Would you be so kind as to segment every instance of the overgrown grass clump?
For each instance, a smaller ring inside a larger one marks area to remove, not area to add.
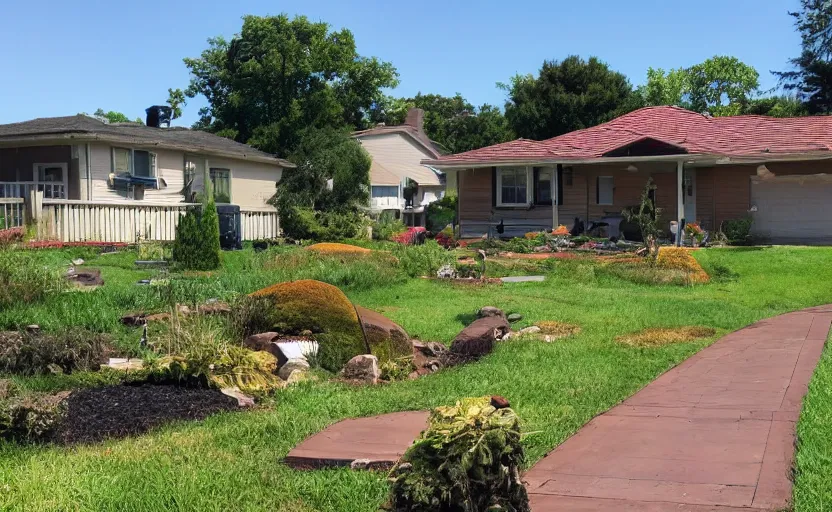
[[[635,333],[618,336],[615,341],[628,345],[639,347],[654,347],[677,343],[683,343],[711,337],[716,334],[716,330],[710,327],[686,326],[687,327],[667,328],[651,328]]]
[[[31,257],[32,252],[12,249],[1,249],[0,254],[0,309],[18,304],[29,304],[41,301],[66,289],[67,285],[63,275],[63,269],[45,265],[36,258]]]
[[[551,336],[557,339],[560,338],[565,338],[580,333],[581,329],[580,326],[564,322],[543,320],[534,324],[541,329],[541,334]]]
[[[95,371],[104,363],[111,352],[111,341],[109,336],[77,328],[69,328],[55,333],[23,332],[0,332],[0,372],[24,375],[32,375],[61,372],[70,373],[77,371]]]

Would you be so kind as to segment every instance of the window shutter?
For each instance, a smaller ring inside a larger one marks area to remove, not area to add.
[[[600,204],[600,177],[596,177],[596,205]]]
[[[540,167],[533,167],[533,175],[532,186],[527,189],[530,191],[530,203],[535,205],[538,204],[538,195]]]
[[[562,164],[558,164],[556,170],[557,193],[556,204],[561,206],[563,203],[563,168]]]
[[[496,207],[497,203],[497,170],[496,166],[492,168],[492,192],[491,196],[492,202],[492,207]]]

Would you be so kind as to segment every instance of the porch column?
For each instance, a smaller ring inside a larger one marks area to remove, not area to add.
[[[676,245],[680,247],[683,230],[682,227],[682,222],[684,214],[684,161],[681,160],[677,162],[677,226]]]

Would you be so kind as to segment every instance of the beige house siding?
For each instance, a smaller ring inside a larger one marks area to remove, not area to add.
[[[276,190],[276,185],[282,175],[282,169],[268,164],[247,161],[224,159],[208,157],[209,168],[222,168],[231,170],[231,199],[232,203],[240,206],[244,209],[261,209],[267,211],[274,211],[273,207],[266,203],[273,196]]]
[[[419,163],[421,160],[434,157],[406,136],[398,133],[370,135],[358,139],[374,161],[379,163],[384,170],[398,177],[400,181],[408,177],[416,181],[421,185],[440,185],[439,177],[432,171]],[[390,181],[389,176],[383,176],[379,173],[377,177],[382,185]],[[371,173],[371,183],[375,184],[374,177]]]

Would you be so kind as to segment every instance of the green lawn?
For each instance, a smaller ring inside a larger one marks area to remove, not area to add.
[[[360,264],[305,263],[301,270],[263,269],[264,258],[245,251],[226,256],[226,271],[210,276],[177,281],[163,291],[133,284],[151,273],[132,270],[131,255],[92,257],[90,265],[103,269],[106,286],[94,292],[64,295],[34,306],[20,305],[0,312],[0,328],[37,323],[50,330],[74,324],[114,333],[125,346],[136,343],[138,333],[118,326],[118,312],[161,306],[165,293],[192,300],[246,293],[275,281],[297,277],[319,277],[346,286],[345,291],[357,304],[382,311],[420,339],[449,342],[480,306],[491,305],[524,314],[521,326],[541,320],[559,320],[580,324],[584,330],[575,337],[550,344],[528,341],[508,341],[480,362],[413,381],[370,388],[356,388],[330,383],[308,383],[279,392],[266,410],[218,415],[200,423],[175,425],[138,438],[74,448],[28,447],[0,443],[0,510],[188,510],[375,511],[384,500],[388,489],[383,474],[342,470],[295,472],[281,464],[281,459],[298,442],[338,419],[448,404],[462,397],[497,393],[508,397],[524,422],[528,464],[535,462],[592,418],[627,397],[713,340],[649,349],[621,346],[613,341],[616,335],[655,326],[703,325],[716,328],[720,335],[778,313],[832,302],[832,248],[767,248],[763,249],[711,249],[696,252],[697,259],[714,275],[724,276],[707,285],[688,287],[635,285],[610,276],[589,263],[563,260],[548,265],[547,282],[483,287],[461,287],[420,279],[407,279],[391,274],[373,279]],[[800,476],[796,493],[799,511],[818,510],[824,491],[829,498],[829,435],[821,432],[830,425],[832,358],[827,352],[823,371],[814,380],[809,410],[801,422]],[[76,254],[53,252],[34,256],[54,265]],[[47,378],[21,382],[32,389],[61,385]],[[292,250],[268,257],[293,258]]]

